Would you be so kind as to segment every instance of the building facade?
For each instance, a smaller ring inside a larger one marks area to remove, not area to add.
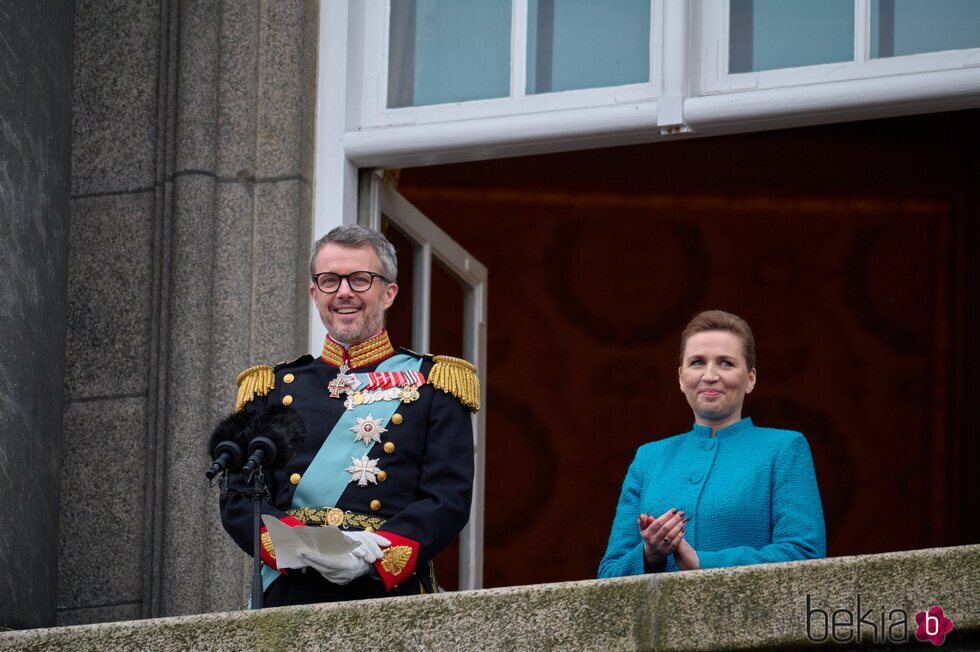
[[[558,333],[562,351],[599,351],[576,367],[601,375],[606,358],[629,371],[606,388],[631,426],[620,449],[601,450],[603,489],[585,507],[548,472],[524,485],[514,461],[541,455],[579,473],[601,432],[549,416],[570,409],[562,397],[590,389],[583,372],[570,370],[547,377],[554,404],[511,379],[534,376],[541,351],[521,345],[522,314],[491,293],[482,320],[487,346],[486,481],[462,554],[463,574],[457,581],[448,558],[447,587],[589,578],[612,513],[606,494],[616,494],[628,448],[668,432],[683,416],[642,424],[669,399],[627,398],[657,374],[631,362],[640,355],[656,361],[687,316],[710,299],[766,316],[764,289],[743,298],[707,282],[720,277],[697,265],[731,237],[716,225],[737,218],[748,233],[770,233],[785,213],[843,239],[821,249],[822,273],[865,279],[883,272],[864,254],[848,269],[848,243],[900,263],[920,223],[930,245],[921,258],[942,271],[927,287],[931,310],[907,320],[893,294],[841,295],[836,303],[861,332],[885,334],[855,354],[865,366],[885,357],[910,377],[933,362],[935,372],[907,395],[914,426],[900,436],[933,449],[914,504],[970,511],[966,460],[976,459],[959,380],[977,354],[965,335],[974,324],[969,257],[955,253],[975,240],[976,193],[970,187],[975,110],[980,104],[980,47],[975,6],[950,0],[938,13],[913,2],[868,0],[807,3],[659,0],[604,3],[516,0],[489,2],[207,1],[75,2],[39,10],[27,1],[2,9],[5,58],[2,201],[7,257],[3,304],[26,308],[3,316],[5,416],[2,433],[4,495],[24,496],[3,507],[4,525],[16,524],[1,548],[14,590],[0,624],[20,628],[237,609],[246,601],[245,562],[216,519],[217,491],[203,480],[206,436],[232,405],[234,378],[241,369],[318,350],[323,333],[307,306],[306,260],[313,237],[342,222],[372,219],[369,170],[397,170],[386,178],[448,234],[501,278],[501,292],[531,278],[525,304],[544,306],[533,321]],[[617,214],[652,258],[673,259],[686,270],[669,285],[715,290],[663,295],[664,310],[637,311],[602,332],[590,305],[578,252],[603,269],[618,254],[622,236],[588,238],[587,214]],[[866,423],[810,412],[803,419],[816,452],[825,502],[843,513],[830,522],[842,533],[858,526],[865,512],[852,512],[847,496],[874,491],[876,478],[915,471],[911,458],[898,467],[865,463],[872,450],[851,444]],[[471,309],[455,288],[452,265],[435,265],[430,279],[410,272],[419,242],[405,240],[405,311],[391,316],[396,337],[466,353],[480,338],[453,339],[466,322],[439,319]],[[506,572],[502,560],[546,537],[557,515],[575,513],[594,534],[569,561]],[[975,542],[976,530],[931,516],[929,531],[912,547]],[[922,190],[895,197],[887,163],[904,155],[956,178],[904,168],[895,177]],[[431,320],[408,308],[408,287],[440,298]],[[792,420],[800,405],[773,399],[760,405],[773,420]],[[815,382],[826,384],[848,361],[846,356],[816,366]],[[790,259],[786,268],[759,268],[776,285],[808,263]],[[808,163],[788,154],[805,146],[820,170],[819,183],[807,186]],[[517,259],[503,254],[516,228],[530,247]],[[837,553],[878,551],[842,534]],[[895,254],[878,235],[907,223]],[[556,292],[544,279],[550,271],[567,280],[552,305],[541,298]],[[889,156],[848,155],[854,143],[871,150],[888,144]],[[942,133],[893,144],[905,128]],[[664,157],[653,175],[632,174],[650,157]],[[400,239],[407,228],[388,214],[381,224]],[[872,120],[812,133],[806,126]],[[865,185],[859,163],[882,166]],[[841,472],[841,458],[874,472]],[[521,436],[527,431],[547,433],[529,448]],[[802,330],[808,341],[826,336],[821,329]],[[523,219],[494,221],[494,210]],[[830,172],[853,164],[852,178]],[[795,350],[779,339],[781,358]],[[799,291],[818,293],[816,279]],[[888,537],[874,546],[902,546]]]

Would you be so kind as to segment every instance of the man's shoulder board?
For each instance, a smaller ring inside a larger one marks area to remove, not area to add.
[[[480,385],[475,366],[464,359],[450,356],[436,355],[431,357],[434,364],[428,375],[428,383],[437,388],[456,397],[462,404],[473,412],[477,412],[480,408]]]
[[[274,371],[278,371],[282,369],[296,367],[308,363],[314,359],[312,355],[309,354],[305,354],[291,361],[285,362],[281,362],[275,365]]]
[[[272,390],[275,384],[274,368],[268,365],[258,365],[249,368],[240,373],[236,380],[238,389],[235,407],[236,412],[241,411],[249,401],[253,400],[257,396],[265,396]]]

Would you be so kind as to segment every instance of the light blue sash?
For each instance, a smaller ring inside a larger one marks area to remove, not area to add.
[[[371,449],[361,441],[355,440],[352,428],[356,426],[356,419],[370,416],[374,419],[380,419],[382,427],[386,427],[392,416],[402,403],[398,400],[386,400],[357,406],[344,412],[333,428],[296,487],[292,503],[292,508],[335,506],[351,479],[351,475],[343,469],[351,465],[351,458],[359,459]],[[405,354],[396,354],[381,363],[375,371],[419,371],[423,359]],[[263,591],[281,574],[277,571],[262,565]]]

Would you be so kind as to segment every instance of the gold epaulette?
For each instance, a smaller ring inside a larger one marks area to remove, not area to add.
[[[437,355],[433,357],[434,363],[428,377],[428,382],[435,387],[455,396],[465,406],[473,412],[477,412],[480,408],[480,385],[475,366],[467,361],[457,357]]]
[[[236,412],[241,411],[247,402],[251,401],[256,395],[265,396],[274,388],[275,381],[274,368],[268,365],[258,365],[249,368],[239,374],[236,380],[238,390],[235,407]]]

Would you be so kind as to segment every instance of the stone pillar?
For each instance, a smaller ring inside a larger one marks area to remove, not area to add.
[[[59,472],[62,461],[62,426],[67,278],[71,114],[72,26],[73,0],[30,1],[15,0],[0,3],[0,497],[0,567],[3,573],[0,589],[0,628],[27,628],[54,625],[58,551]]]
[[[78,0],[74,105],[73,193],[68,350],[66,448],[79,453],[79,464],[63,473],[60,625],[239,609],[246,599],[246,558],[219,526],[216,488],[208,487],[203,474],[209,462],[205,445],[217,420],[233,409],[236,374],[253,363],[274,363],[307,352],[306,259],[311,241],[311,184],[318,0]],[[99,473],[109,465],[127,473]]]
[[[217,489],[209,489],[203,481],[203,444],[218,420],[233,410],[234,379],[242,369],[261,362],[274,363],[306,352],[306,259],[310,244],[310,150],[314,91],[316,5],[309,2],[233,2],[181,4],[179,21],[173,174],[168,174],[166,211],[170,227],[169,274],[164,283],[167,359],[159,374],[165,402],[161,404],[166,471],[157,490],[162,498],[158,605],[155,610],[166,615],[239,608],[246,602],[242,579],[244,557],[217,523]]]

